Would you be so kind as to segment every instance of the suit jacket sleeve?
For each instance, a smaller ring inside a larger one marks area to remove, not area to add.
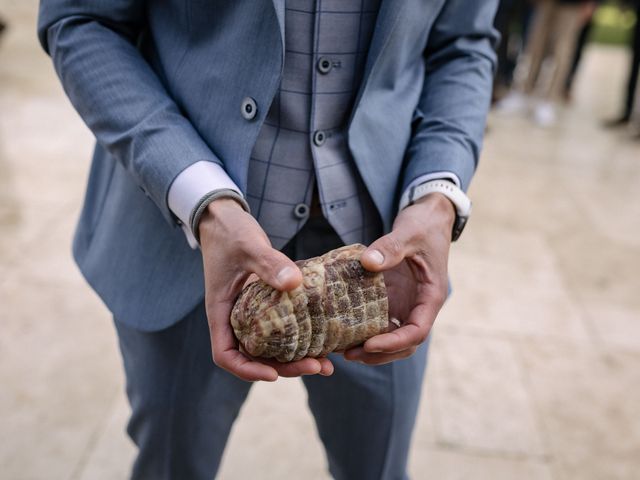
[[[127,170],[138,184],[160,209],[167,220],[174,224],[174,219],[167,205],[167,195],[172,182],[182,170],[198,161],[221,162],[202,139],[188,119],[181,113],[156,74],[135,45],[144,26],[144,0],[41,0],[37,32],[41,43],[50,55],[66,92],[74,106],[98,140]]]
[[[494,48],[498,38],[493,23],[498,2],[494,0],[471,1],[467,0],[446,0],[430,34],[424,53],[426,70],[424,83],[412,123],[412,134],[407,151],[406,162],[400,191],[404,191],[411,182],[423,175],[445,171],[452,172],[460,179],[461,187],[466,190],[475,171],[481,147],[492,90],[493,76],[496,61]]]

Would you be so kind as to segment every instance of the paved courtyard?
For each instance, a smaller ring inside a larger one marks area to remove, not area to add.
[[[453,249],[450,268],[455,292],[437,322],[410,463],[413,479],[544,480],[636,480],[640,478],[640,142],[630,141],[628,132],[604,132],[598,121],[615,113],[625,76],[627,53],[619,49],[590,47],[576,87],[574,104],[565,110],[560,127],[544,131],[519,118],[492,117],[480,170],[471,190],[475,211],[466,233]],[[11,25],[0,46],[0,480],[124,480],[134,451],[124,432],[128,412],[116,339],[109,312],[86,285],[71,260],[70,243],[87,176],[92,137],[68,103],[46,57],[35,42],[35,0],[0,0],[0,13]],[[324,454],[306,405],[306,393],[298,380],[281,380],[274,384],[256,384],[232,433],[220,473],[220,479],[327,479]]]

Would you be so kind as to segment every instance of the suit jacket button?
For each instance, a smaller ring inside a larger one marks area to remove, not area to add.
[[[317,68],[320,73],[325,74],[329,73],[331,71],[332,67],[332,61],[327,57],[323,56],[318,59],[317,64]]]
[[[241,113],[243,117],[247,120],[253,120],[257,113],[257,105],[254,99],[250,97],[245,97],[242,102],[241,109]]]
[[[300,203],[295,206],[293,211],[295,218],[300,219],[298,220],[303,220],[308,218],[310,213],[310,210],[309,206],[303,203]]]
[[[326,134],[323,130],[319,130],[314,132],[313,139],[314,144],[319,147],[323,145],[325,142],[326,138]]]

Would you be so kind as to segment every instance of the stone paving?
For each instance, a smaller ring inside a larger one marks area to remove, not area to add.
[[[480,171],[471,189],[475,211],[467,232],[452,251],[451,270],[455,293],[437,323],[409,468],[414,479],[635,480],[640,477],[640,142],[631,142],[628,132],[603,132],[598,120],[612,115],[619,104],[628,55],[620,49],[589,48],[575,94],[575,104],[565,110],[561,126],[550,131],[537,128],[524,119],[492,117]],[[109,313],[81,278],[70,257],[70,239],[81,202],[93,138],[66,101],[48,60],[35,42],[35,0],[0,0],[0,11],[11,27],[0,43],[0,383],[0,479],[124,480],[134,451],[124,432],[128,412],[116,340]],[[255,385],[233,431],[218,478],[225,479],[327,479],[325,460],[299,380]]]

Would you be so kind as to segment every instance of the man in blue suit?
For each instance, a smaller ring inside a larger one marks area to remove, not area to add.
[[[460,235],[471,209],[466,192],[477,164],[490,98],[496,36],[492,26],[497,0],[207,0],[148,2],[141,0],[42,0],[38,28],[40,41],[52,58],[66,93],[97,139],[85,201],[74,239],[74,258],[88,281],[113,313],[123,357],[132,416],[127,430],[140,450],[131,477],[138,479],[201,479],[215,476],[229,431],[253,380],[275,381],[279,376],[302,376],[333,477],[343,479],[406,478],[406,463],[425,365],[427,335],[447,295],[447,262],[450,243]],[[301,283],[301,273],[291,259],[306,258],[354,241],[370,245],[360,260],[366,269],[385,272],[391,312],[402,325],[342,354],[284,364],[249,357],[239,350],[228,321],[233,302],[248,277],[254,273],[276,288],[289,291]]]

